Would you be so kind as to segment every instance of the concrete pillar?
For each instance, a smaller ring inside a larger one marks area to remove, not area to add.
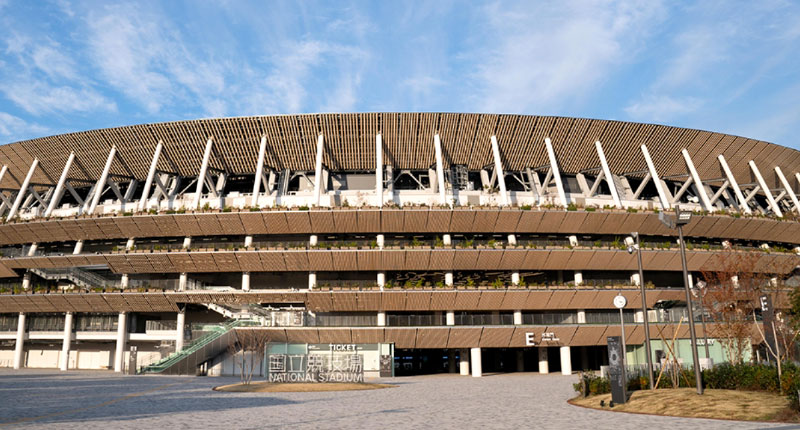
[[[586,322],[586,314],[585,310],[578,310],[577,313],[577,323],[580,324],[585,324]]]
[[[245,292],[250,291],[250,272],[244,271],[246,272],[242,272],[241,290]]]
[[[69,355],[72,337],[73,313],[67,312],[65,316],[64,330],[63,335],[62,349],[62,353],[60,357],[60,371],[68,371]]]
[[[385,311],[379,311],[377,314],[377,325],[381,327],[387,326],[386,325],[386,315]]]
[[[453,272],[447,271],[449,272],[445,272],[445,285],[449,287],[452,287],[454,283],[453,276]]]
[[[20,369],[23,363],[24,343],[26,322],[25,324],[26,317],[26,313],[19,313],[18,318],[18,324],[15,342],[15,347],[13,363],[13,369]]]
[[[522,325],[523,323],[523,319],[521,310],[515,310],[513,313],[513,321],[514,325]]]
[[[446,325],[449,326],[454,326],[455,324],[455,316],[454,311],[447,311],[446,314]]]
[[[187,249],[191,247],[192,239],[191,237],[185,237],[182,246],[182,248]]]
[[[129,275],[127,274],[122,274],[121,279],[121,288],[126,289],[124,288],[128,288],[129,284]]]
[[[318,236],[316,235],[310,235],[309,241],[309,245],[312,247],[316,246],[318,243]]]
[[[470,356],[472,375],[474,377],[482,377],[482,370],[481,351],[480,347],[470,348]]]
[[[38,244],[36,243],[32,243],[28,251],[27,256],[30,257],[34,256],[38,248]]]
[[[120,312],[118,318],[118,325],[114,363],[114,372],[122,372],[123,368],[123,361],[127,338],[127,314],[124,312]]]
[[[380,290],[383,290],[386,280],[386,276],[385,272],[381,272],[383,271],[377,273],[377,285],[379,286]]]
[[[470,373],[470,368],[469,349],[461,349],[460,354],[460,361],[459,365],[460,375],[464,376],[468,376]]]
[[[643,323],[644,321],[644,315],[643,311],[639,310],[636,310],[634,314],[634,322],[639,323]]]
[[[247,248],[251,247],[252,245],[253,240],[253,236],[249,235],[246,235],[244,239],[244,247]]]
[[[309,272],[308,285],[308,290],[312,290],[316,287],[317,283],[317,276],[316,272]]]
[[[385,243],[385,236],[382,234],[378,234],[376,238],[377,248],[380,250],[384,249]]]
[[[187,287],[188,281],[188,275],[186,272],[182,272],[179,276],[179,280],[178,291],[185,291]]]
[[[737,275],[733,275],[732,277],[731,275],[731,281],[732,285],[736,288],[738,288],[739,284],[739,278]]]
[[[26,291],[30,289],[31,279],[31,273],[26,271],[23,275],[22,284],[22,289]]]
[[[578,245],[578,240],[577,236],[573,235],[569,235],[571,236],[568,236],[569,245],[573,247],[579,246]]]
[[[631,280],[631,284],[637,286],[641,285],[640,284],[640,280],[638,271],[634,273],[632,273],[630,278]]]
[[[517,271],[513,272],[512,271],[511,279],[512,285],[519,285],[520,283],[520,273]]]
[[[508,235],[508,239],[507,241],[509,246],[516,246],[517,244],[516,236],[514,234],[510,234]]]
[[[133,238],[129,238],[126,243],[125,249],[128,250],[132,250],[135,246],[135,239]]]
[[[176,331],[175,346],[175,351],[177,352],[181,351],[184,347],[185,316],[185,312],[178,312],[177,315]]]
[[[524,355],[524,351],[522,350],[517,350],[516,352],[517,372],[524,372],[525,368]]]
[[[539,363],[539,374],[548,374],[549,372],[548,352],[547,347],[538,347]]]
[[[571,360],[571,350],[569,346],[561,346],[560,349],[560,353],[561,371],[562,375],[571,375],[572,371]]]
[[[575,271],[574,274],[574,280],[575,286],[578,286],[583,285],[583,281],[584,281],[582,272],[580,271]]]
[[[73,255],[77,255],[82,253],[82,249],[84,244],[83,240],[77,240],[73,251]]]
[[[444,246],[451,246],[452,244],[452,238],[450,234],[444,234],[442,238]]]

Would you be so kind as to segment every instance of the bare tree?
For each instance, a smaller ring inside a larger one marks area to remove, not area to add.
[[[765,284],[768,284],[768,277],[763,270],[763,254],[731,251],[715,255],[710,261],[711,270],[702,271],[708,290],[703,304],[715,325],[713,334],[721,342],[730,363],[739,364],[743,362],[745,353],[751,348],[753,334],[750,316],[755,308],[760,292]]]
[[[260,368],[270,342],[270,337],[266,331],[257,329],[235,329],[232,334],[229,341],[228,350],[236,365],[240,372],[241,382],[246,385],[251,383],[255,371]]]

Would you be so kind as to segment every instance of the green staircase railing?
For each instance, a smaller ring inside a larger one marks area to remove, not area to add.
[[[180,351],[176,352],[157,362],[143,367],[139,370],[138,374],[149,373],[160,373],[181,361],[210,343],[237,327],[253,325],[258,324],[250,320],[231,320],[219,325],[207,325],[203,326],[203,331],[208,331],[210,332],[194,340],[188,344]]]

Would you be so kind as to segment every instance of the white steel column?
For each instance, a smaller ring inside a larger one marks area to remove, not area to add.
[[[64,326],[62,348],[62,353],[60,357],[60,371],[67,371],[69,362],[69,354],[72,338],[72,333],[73,315],[71,312],[67,312],[65,316],[65,321]]]
[[[376,197],[375,201],[377,207],[383,207],[383,165],[382,142],[382,137],[380,133],[376,135]]]
[[[444,178],[443,165],[443,161],[440,138],[438,132],[434,137],[434,143],[436,167],[436,172],[439,196],[440,196],[440,204],[448,204],[446,197],[446,191]]]
[[[540,346],[536,349],[538,349],[539,363],[539,374],[549,374],[548,348],[544,346]]]
[[[445,285],[449,287],[452,287],[454,283],[454,279],[452,270],[447,272],[445,272]]]
[[[386,315],[385,311],[379,311],[377,314],[377,326],[383,327],[386,326]]]
[[[514,325],[522,325],[523,323],[522,311],[520,310],[515,310],[513,313],[513,321]]]
[[[73,255],[78,255],[82,253],[82,250],[84,242],[83,240],[77,240],[75,244],[75,246],[73,250]]]
[[[385,277],[385,272],[381,271],[380,270],[377,274],[377,284],[381,292],[384,288],[386,275]]]
[[[118,325],[114,363],[114,372],[122,372],[123,368],[123,360],[127,339],[127,315],[124,311],[118,314]]]
[[[738,200],[740,208],[740,212],[742,211],[747,214],[751,213],[749,206],[738,184],[723,155],[719,154],[718,159],[731,187],[733,188],[735,196]]]
[[[455,324],[455,315],[454,311],[450,310],[452,311],[446,311],[446,325],[449,326],[454,326]]]
[[[31,257],[35,255],[38,248],[38,244],[36,243],[32,243],[28,251],[27,256]]]
[[[461,376],[469,376],[470,372],[470,368],[469,349],[460,349],[460,357],[459,368]]]
[[[253,236],[252,235],[248,235],[246,236],[245,236],[243,244],[245,248],[248,248],[252,246],[253,238]]]
[[[317,276],[316,272],[309,272],[308,285],[308,290],[312,290],[316,287],[317,283]]]
[[[472,375],[474,377],[482,377],[482,373],[481,348],[477,347],[478,348],[470,348],[470,356]]]
[[[561,371],[562,375],[571,375],[572,371],[571,358],[571,350],[569,346],[561,346],[560,351]]]
[[[32,163],[30,167],[13,204],[6,219],[9,221],[15,216],[17,211],[23,200],[27,191],[34,172],[38,164],[38,158],[35,158]]]
[[[764,192],[771,207],[776,216],[781,217],[783,216],[782,212],[779,207],[772,194],[767,184],[753,160],[749,160],[749,165],[759,184],[761,188]]]
[[[547,151],[549,159],[551,172],[552,172],[554,180],[555,180],[559,198],[563,207],[566,208],[568,205],[568,203],[559,169],[556,157],[550,138],[545,138],[545,144]]]
[[[185,291],[187,287],[188,279],[188,274],[185,272],[181,272],[179,276],[179,280],[178,291]]]
[[[197,179],[197,183],[196,190],[192,205],[192,209],[196,209],[199,208],[201,198],[204,184],[205,184],[206,176],[209,162],[213,143],[213,137],[209,137],[206,144],[200,170]]]
[[[184,240],[182,246],[183,249],[187,249],[191,247],[191,243],[192,241],[191,237],[188,236],[184,238]]]
[[[250,290],[250,272],[245,270],[242,274],[241,288],[243,292],[251,291]]]
[[[509,202],[508,197],[506,186],[504,178],[504,172],[499,151],[499,147],[495,134],[491,138],[491,145],[493,154],[495,171],[501,196],[501,205],[508,206]]]
[[[163,145],[163,141],[159,140],[156,146],[149,170],[147,175],[142,194],[141,198],[138,205],[138,211],[142,211],[146,209],[147,200],[149,199],[150,193],[149,193],[156,171],[158,162]]]
[[[519,285],[520,283],[520,274],[518,271],[514,271],[511,275],[511,281],[512,285]]]
[[[776,166],[774,169],[780,181],[787,193],[793,203],[795,211],[796,212],[800,213],[800,203],[794,191],[784,175],[780,167]]]
[[[262,135],[261,141],[260,142],[256,168],[255,179],[251,199],[251,207],[258,207],[258,200],[260,192],[260,187],[262,183],[263,173],[263,169],[265,158],[265,154],[267,139],[266,135]]]
[[[586,311],[584,310],[578,310],[577,313],[577,323],[580,324],[584,324],[587,322],[586,319]]]
[[[25,334],[26,322],[26,313],[18,313],[18,324],[15,341],[15,348],[13,362],[13,369],[20,369],[23,363],[24,347]]]
[[[321,197],[322,177],[322,166],[324,146],[324,138],[322,134],[319,134],[317,142],[317,147],[315,165],[314,195],[314,206],[319,206]]]
[[[582,285],[584,281],[582,271],[575,271],[574,274],[574,282],[576,286],[578,286]]]
[[[75,156],[74,152],[71,152],[63,169],[63,170],[47,208],[42,216],[46,218],[50,216],[52,212],[57,206],[60,202],[62,196],[64,192],[64,186],[65,186],[69,171],[74,160]]]
[[[598,139],[595,143],[598,156],[604,173],[605,179],[609,187],[611,194],[613,200],[617,208],[623,208],[622,202],[621,202],[616,185],[605,156],[601,144],[601,143]]]
[[[116,151],[116,147],[112,146],[110,151],[105,165],[101,175],[95,186],[94,193],[90,204],[87,210],[87,214],[93,214],[95,209],[99,202],[99,200],[103,193],[103,191],[108,180],[108,176]]]
[[[176,330],[176,342],[175,351],[178,352],[184,349],[184,344],[185,319],[185,311],[177,313]]]
[[[125,289],[129,287],[129,275],[127,274],[122,274],[121,277],[121,282],[120,282],[122,290],[123,289]]]
[[[22,287],[24,291],[26,291],[30,289],[31,274],[28,270],[23,275],[22,283]]]
[[[657,190],[661,204],[663,210],[671,210],[671,204],[663,188],[663,185],[659,176],[656,170],[648,150],[645,145],[641,145],[641,150],[645,159],[652,180]]]
[[[695,186],[698,192],[699,196],[704,208],[711,213],[713,211],[713,207],[711,203],[704,187],[701,179],[693,163],[687,150],[683,148],[681,152],[683,156]]]

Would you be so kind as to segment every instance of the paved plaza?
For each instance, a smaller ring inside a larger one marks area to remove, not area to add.
[[[565,401],[573,395],[571,385],[577,377],[528,373],[488,375],[482,378],[441,375],[410,377],[382,380],[399,386],[391,389],[347,392],[297,393],[221,393],[210,390],[214,386],[237,382],[236,378],[121,376],[107,372],[33,370],[12,371],[3,368],[0,372],[0,426],[14,428],[171,428],[346,428],[350,429],[387,427],[406,428],[592,428],[636,429],[651,428],[799,428],[791,426],[659,417],[590,410],[569,405]]]

